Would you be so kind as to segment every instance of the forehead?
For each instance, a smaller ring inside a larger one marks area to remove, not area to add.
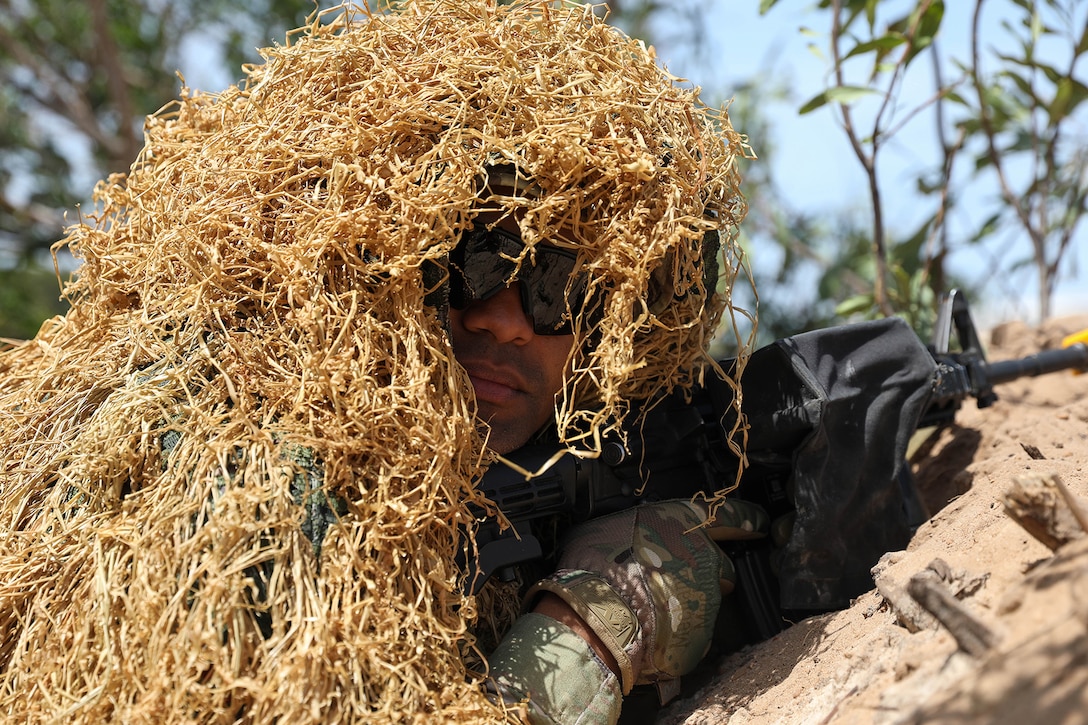
[[[521,236],[520,221],[524,216],[524,209],[505,211],[486,207],[474,217],[474,225],[498,228],[508,232],[520,238]]]
[[[502,229],[520,239],[524,237],[531,246],[553,246],[573,251],[586,246],[587,226],[581,225],[582,235],[578,235],[568,219],[552,219],[545,209],[551,206],[546,203],[544,190],[533,180],[516,172],[514,166],[489,169],[478,190],[474,226],[484,226]],[[542,204],[541,208],[532,209]]]
[[[478,213],[474,221],[476,225],[494,226],[521,237],[520,222],[525,216],[524,205],[516,203],[520,188],[527,183],[515,184],[516,179],[512,173],[492,173],[488,178],[480,193],[477,205]]]

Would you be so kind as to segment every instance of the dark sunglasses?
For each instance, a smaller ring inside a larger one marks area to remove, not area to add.
[[[580,309],[584,301],[585,283],[583,274],[571,280],[577,265],[577,257],[572,251],[550,246],[536,246],[532,253],[536,264],[523,263],[519,270],[516,261],[524,250],[524,245],[518,236],[500,228],[491,229],[478,225],[463,235],[456,248],[451,252],[449,269],[450,281],[449,303],[454,309],[463,310],[473,301],[485,300],[514,283],[519,282],[522,309],[530,320],[536,335],[563,335],[572,333],[570,311]]]

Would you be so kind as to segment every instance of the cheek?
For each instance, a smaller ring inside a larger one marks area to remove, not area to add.
[[[451,337],[456,337],[463,331],[462,318],[462,311],[455,309],[452,307],[448,307],[447,312],[447,319]]]
[[[471,346],[475,336],[466,329],[464,323],[464,310],[456,310],[451,307],[448,309],[447,322],[447,335],[450,345],[456,350]]]
[[[556,337],[540,337],[536,339],[546,341],[541,347],[540,352],[542,363],[545,367],[548,380],[552,387],[552,393],[558,393],[562,387],[563,382],[570,365],[569,358],[573,343],[573,336],[560,336]]]

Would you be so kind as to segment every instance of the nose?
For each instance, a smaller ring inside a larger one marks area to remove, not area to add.
[[[493,336],[496,342],[503,343],[525,344],[531,340],[534,334],[533,325],[523,309],[519,287],[519,283],[515,283],[482,300],[471,301],[460,313],[461,325],[469,332],[486,332]]]

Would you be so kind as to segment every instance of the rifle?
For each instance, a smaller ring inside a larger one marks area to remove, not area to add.
[[[942,303],[933,344],[927,346],[898,318],[838,326],[781,339],[752,353],[740,381],[740,407],[746,423],[745,464],[732,496],[761,506],[771,518],[793,520],[789,541],[776,551],[769,537],[755,542],[722,542],[738,572],[737,588],[752,642],[768,638],[785,628],[788,619],[846,607],[851,599],[872,588],[871,568],[885,552],[904,548],[913,532],[926,519],[906,463],[907,443],[917,428],[948,425],[968,396],[985,408],[997,399],[992,386],[1015,379],[1069,369],[1088,371],[1088,345],[1082,342],[1013,361],[987,363],[965,299],[954,291]],[[606,442],[597,459],[566,454],[531,478],[506,465],[492,465],[477,485],[513,525],[504,529],[493,519],[483,519],[476,533],[477,560],[469,581],[475,593],[491,575],[509,580],[517,567],[545,556],[536,527],[547,519],[575,523],[650,501],[713,494],[737,481],[741,463],[727,440],[737,421],[734,387],[713,375],[686,397],[675,393],[647,408],[642,426]],[[558,454],[555,446],[526,446],[507,457],[525,471],[538,471]],[[723,360],[722,369],[733,375],[736,360]],[[949,351],[953,331],[960,351]],[[781,563],[771,567],[772,552]]]
[[[1069,369],[1085,372],[1086,366],[1086,344],[1088,331],[1069,337],[1062,348],[1043,351],[1023,358],[994,362],[987,361],[969,310],[965,296],[954,290],[942,299],[930,350],[938,366],[938,380],[929,406],[922,417],[918,428],[949,425],[968,394],[975,398],[979,408],[987,408],[999,399],[992,387],[1024,377],[1033,377]],[[949,353],[950,336],[954,330],[961,352]]]

